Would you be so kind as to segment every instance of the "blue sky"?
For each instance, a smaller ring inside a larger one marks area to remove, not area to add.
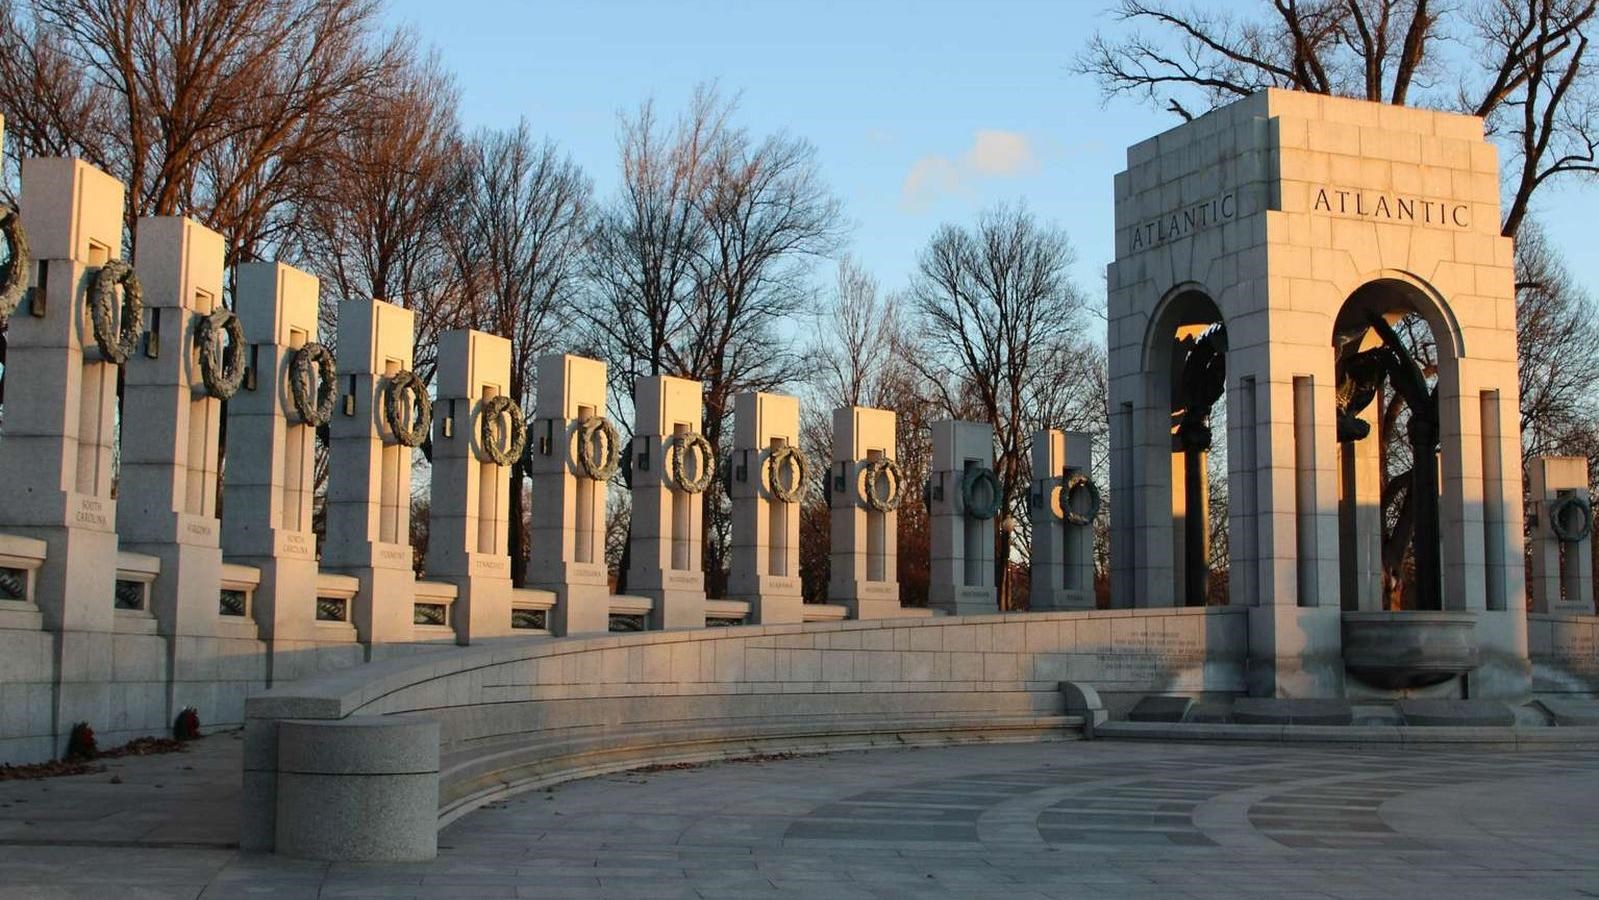
[[[928,237],[941,221],[971,221],[983,206],[1023,198],[1037,213],[1065,227],[1078,249],[1077,282],[1100,303],[1104,264],[1112,257],[1112,175],[1123,167],[1125,146],[1177,124],[1175,117],[1125,99],[1102,108],[1096,84],[1069,71],[1071,59],[1094,29],[1108,24],[1101,13],[1109,0],[882,0],[782,2],[688,0],[557,2],[391,0],[389,15],[437,48],[462,87],[464,124],[469,128],[513,126],[520,116],[569,151],[606,195],[615,185],[617,113],[653,96],[665,111],[682,107],[697,83],[712,80],[741,96],[740,121],[758,133],[784,129],[816,144],[824,175],[843,202],[853,227],[850,250],[889,290],[903,285]],[[1571,184],[1546,193],[1538,213],[1585,284],[1599,280],[1599,260],[1585,261],[1581,241],[1594,189]]]

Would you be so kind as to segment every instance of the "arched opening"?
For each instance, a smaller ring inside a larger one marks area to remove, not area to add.
[[[1171,299],[1161,317],[1154,358],[1168,374],[1175,592],[1180,606],[1226,605],[1229,585],[1228,500],[1225,397],[1227,336],[1219,309],[1209,296],[1198,290],[1186,290]]]
[[[1443,610],[1440,459],[1443,433],[1440,386],[1453,380],[1457,349],[1454,331],[1440,306],[1410,282],[1387,278],[1368,282],[1349,296],[1336,318],[1333,337],[1336,373],[1341,607],[1346,610]]]

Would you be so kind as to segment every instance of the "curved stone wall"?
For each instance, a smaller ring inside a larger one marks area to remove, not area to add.
[[[426,777],[430,759],[440,787],[432,822],[447,821],[499,795],[543,784],[655,762],[696,760],[768,750],[829,749],[896,743],[1035,739],[1075,735],[1078,722],[1064,715],[1060,681],[1092,683],[1113,709],[1150,692],[1243,692],[1248,617],[1241,608],[1182,608],[1023,614],[759,626],[562,639],[507,639],[331,673],[249,699],[242,845],[348,858],[417,858],[418,834],[396,837],[393,855],[369,844],[356,851],[334,837],[355,811],[339,812],[338,797],[361,797],[360,790],[339,787],[339,778]],[[341,750],[342,759],[319,758],[308,770],[299,751],[279,752],[280,741],[304,740],[308,729],[359,729],[358,735],[318,742]],[[429,729],[385,730],[369,727],[380,716],[437,721],[437,744],[396,753],[392,735],[404,732],[430,742]],[[301,785],[313,776],[321,790],[279,790],[285,778]],[[283,720],[296,720],[293,732],[278,727]]]
[[[1588,696],[1599,692],[1599,617],[1583,614],[1533,613],[1528,616],[1529,655],[1532,665],[1532,689],[1535,696],[1554,696],[1567,695]]]

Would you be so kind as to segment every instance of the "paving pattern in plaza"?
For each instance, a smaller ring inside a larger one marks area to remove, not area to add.
[[[77,810],[43,826],[35,805],[33,835],[14,813],[38,801],[43,783],[0,785],[0,898],[105,897],[686,897],[1328,897],[1599,897],[1599,760],[1589,754],[1362,752],[1279,747],[1130,744],[1109,741],[853,753],[619,774],[495,802],[444,830],[437,861],[404,865],[321,864],[239,855],[222,836],[232,823],[196,821],[223,815],[215,797],[236,792],[237,784],[195,784],[193,779],[225,780],[235,748],[216,743],[199,757],[132,761],[115,787],[104,776],[56,781],[51,791]],[[190,812],[161,825],[155,798],[168,791]],[[213,798],[209,807],[187,805],[200,795]]]

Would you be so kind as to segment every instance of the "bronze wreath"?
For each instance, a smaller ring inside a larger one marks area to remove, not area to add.
[[[873,510],[884,513],[897,509],[903,500],[902,473],[895,460],[885,457],[867,461],[862,468],[863,482],[859,488],[863,501]],[[878,495],[878,485],[886,474],[891,484],[891,489],[886,497]]]
[[[109,362],[121,366],[135,352],[142,329],[142,286],[131,265],[121,260],[111,260],[100,268],[89,290],[88,303],[95,340],[103,357]],[[123,298],[119,317],[114,304],[113,289],[120,284],[123,289]]]
[[[479,412],[479,441],[482,451],[481,460],[503,466],[510,466],[521,457],[526,445],[526,433],[524,412],[508,395],[497,395],[481,402]],[[495,432],[497,424],[507,415],[509,416],[505,442],[501,442]]]
[[[432,405],[422,381],[411,371],[402,369],[385,383],[382,394],[384,422],[394,436],[396,443],[409,447],[417,447],[427,438],[431,423]],[[409,429],[403,428],[401,414],[402,395],[409,392],[417,410]]]
[[[303,423],[316,427],[324,426],[331,420],[334,410],[336,381],[333,355],[324,344],[310,341],[296,350],[290,364],[290,378],[291,398],[296,412]],[[315,401],[313,406],[312,395],[313,386],[315,390]]]
[[[236,315],[225,307],[219,307],[208,316],[201,318],[197,324],[195,333],[201,376],[206,392],[217,399],[226,400],[234,395],[242,384],[245,372],[245,340],[242,325]],[[228,342],[225,350],[221,347],[224,334]]]
[[[767,460],[766,471],[766,486],[769,493],[778,500],[789,503],[797,503],[802,500],[809,481],[809,463],[804,453],[795,446],[785,444],[771,452]],[[794,477],[790,485],[785,486],[778,471],[789,464],[794,470]]]
[[[6,320],[16,309],[27,292],[28,272],[31,262],[29,245],[21,223],[19,211],[14,207],[0,207],[0,232],[10,249],[10,257],[0,277],[0,321]]]
[[[980,521],[993,518],[997,514],[1001,502],[999,482],[995,473],[991,468],[984,466],[977,466],[963,471],[960,487],[962,508],[969,517]],[[987,485],[990,501],[981,505],[975,501],[979,485]]]
[[[1067,479],[1061,498],[1062,516],[1067,523],[1076,526],[1086,526],[1096,518],[1101,508],[1101,495],[1097,486],[1087,475],[1080,472]],[[1086,513],[1078,513],[1073,506],[1073,498],[1085,491],[1088,499],[1088,509]]]
[[[1563,493],[1549,504],[1549,522],[1551,531],[1560,543],[1577,543],[1589,537],[1592,531],[1593,514],[1591,501],[1583,494],[1577,492]]]
[[[684,493],[695,494],[703,492],[710,484],[715,475],[716,463],[712,446],[704,436],[698,432],[688,431],[669,436],[666,443],[667,480],[669,486]],[[703,462],[695,480],[687,479],[684,472],[686,456],[694,449],[699,450]]]
[[[607,481],[616,473],[621,463],[620,438],[616,428],[607,419],[597,416],[587,416],[579,421],[577,429],[578,444],[576,457],[578,468],[589,478],[598,481]],[[604,451],[596,461],[593,442],[596,435],[604,438]]]

